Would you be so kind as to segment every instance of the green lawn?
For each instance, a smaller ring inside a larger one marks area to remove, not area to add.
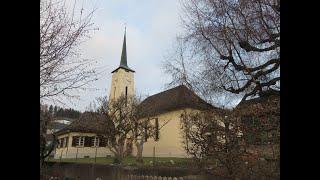
[[[76,158],[60,159],[55,159],[51,158],[47,161],[56,162],[68,162],[87,163],[107,164],[111,164],[113,162],[113,158],[111,157],[97,157],[95,163],[95,158],[82,158],[74,159]],[[185,166],[192,163],[192,159],[188,158],[184,158],[166,157],[156,157],[155,160],[157,165],[176,166]],[[137,165],[135,157],[127,157],[123,160],[123,164],[126,165]],[[147,166],[152,165],[151,161],[153,161],[153,157],[144,157],[144,163],[143,165]],[[174,163],[173,165],[170,161],[171,159]]]

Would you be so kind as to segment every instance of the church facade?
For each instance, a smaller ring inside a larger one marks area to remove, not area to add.
[[[155,141],[152,137],[146,140],[148,141],[144,143],[142,156],[146,157],[152,157],[154,152],[156,157],[189,157],[182,146],[183,136],[181,133],[181,121],[180,119],[183,113],[188,112],[197,112],[216,108],[206,102],[185,86],[181,85],[148,97],[139,105],[143,108],[143,116],[141,117],[141,121],[149,120],[152,122],[156,121],[159,125],[159,140]],[[99,119],[89,122],[95,122],[96,124],[88,124],[84,118],[82,121],[77,121],[73,124],[57,133],[58,138],[60,143],[55,152],[54,158],[76,158],[113,156],[102,140],[97,138],[96,134],[102,127],[108,125],[100,123]],[[127,63],[126,42],[126,35],[125,33],[123,44],[121,58],[119,67],[112,71],[112,79],[109,97],[109,101],[117,100],[121,96],[135,96],[134,75],[135,71],[130,68]],[[135,144],[133,146],[133,156],[137,153]]]

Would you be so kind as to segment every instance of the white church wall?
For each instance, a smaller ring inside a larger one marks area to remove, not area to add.
[[[155,146],[155,156],[158,157],[188,157],[188,156],[183,147],[182,139],[183,137],[181,133],[181,124],[180,117],[184,112],[184,110],[176,110],[169,112],[165,113],[149,118],[151,119],[158,118],[160,131],[159,132],[159,139],[160,140],[156,141],[150,137],[147,142],[144,143],[143,152],[143,157],[153,157],[153,149]],[[188,112],[198,112],[198,110],[191,109],[187,108],[189,109],[184,109]],[[135,145],[133,147],[133,156],[137,153]],[[145,118],[140,120],[145,120]]]

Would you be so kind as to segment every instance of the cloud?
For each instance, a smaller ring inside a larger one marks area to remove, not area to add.
[[[109,0],[107,1],[84,1],[84,8],[89,9],[95,6],[98,8],[95,12],[93,19],[94,25],[100,29],[92,35],[92,37],[81,46],[83,57],[93,59],[98,62],[95,65],[98,69],[103,71],[99,80],[91,84],[90,87],[99,90],[89,91],[77,92],[80,97],[80,101],[69,106],[83,111],[96,97],[108,95],[111,82],[111,71],[119,66],[120,59],[123,40],[124,27],[124,23],[127,22],[127,43],[128,63],[129,67],[135,70],[135,85],[137,94],[150,95],[163,91],[165,83],[169,81],[168,75],[163,74],[161,67],[161,63],[164,59],[164,55],[170,48],[176,36],[180,32],[178,15],[179,7],[178,0],[165,0],[161,1],[143,0]]]

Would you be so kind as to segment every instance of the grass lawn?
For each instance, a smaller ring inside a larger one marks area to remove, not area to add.
[[[51,158],[47,160],[50,162],[68,162],[87,163],[107,164],[112,164],[113,160],[113,158],[111,157],[97,157],[95,163],[95,158],[82,158],[74,159],[76,158],[60,159],[55,159]],[[165,157],[155,157],[156,165],[175,166],[184,166],[189,165],[192,163],[192,159],[188,158]],[[123,160],[123,164],[126,165],[137,165],[135,157],[127,157]],[[151,161],[153,161],[153,157],[144,157],[143,160],[144,160],[144,164],[142,164],[146,166],[150,166],[152,165]],[[174,163],[173,165],[170,161],[171,159]]]

